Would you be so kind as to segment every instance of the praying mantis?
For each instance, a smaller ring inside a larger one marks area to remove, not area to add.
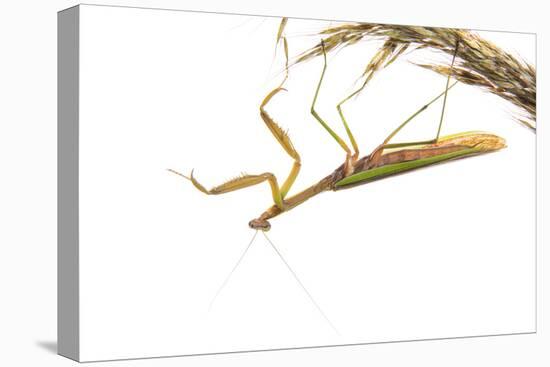
[[[260,117],[277,142],[293,161],[291,169],[284,181],[280,185],[276,176],[270,172],[255,174],[245,174],[210,189],[205,188],[195,177],[192,169],[189,177],[172,169],[168,170],[189,180],[196,189],[207,195],[219,195],[267,182],[271,190],[273,204],[257,217],[249,221],[249,227],[256,230],[267,231],[272,227],[269,220],[294,208],[322,192],[348,189],[376,180],[415,170],[436,164],[496,151],[506,147],[505,140],[494,134],[478,131],[462,132],[445,136],[440,135],[448,93],[459,81],[451,82],[451,72],[446,79],[445,89],[402,122],[370,154],[360,157],[358,144],[342,112],[341,105],[362,90],[370,78],[366,78],[364,85],[336,105],[350,145],[330,127],[328,123],[318,114],[315,107],[327,68],[327,59],[323,41],[321,41],[324,63],[310,109],[311,115],[332,138],[345,153],[344,162],[325,177],[303,190],[293,195],[289,193],[301,169],[301,157],[287,133],[281,127],[266,111],[266,107],[273,98],[282,91],[287,90],[283,86],[288,76],[288,50],[287,39],[281,33],[287,18],[283,18],[277,37],[277,43],[282,39],[286,58],[286,74],[282,83],[266,95],[259,107]],[[406,125],[442,97],[443,101],[438,129],[434,138],[420,141],[393,143],[392,140]],[[452,70],[460,43],[457,41],[451,65]]]

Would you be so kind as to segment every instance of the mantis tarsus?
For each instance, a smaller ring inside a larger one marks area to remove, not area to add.
[[[345,161],[331,173],[314,184],[300,192],[289,196],[289,192],[299,173],[301,166],[301,158],[288,135],[264,109],[273,97],[285,89],[282,87],[288,76],[288,51],[286,37],[282,36],[283,22],[277,36],[277,42],[283,41],[286,59],[286,75],[281,85],[269,92],[260,105],[260,117],[280,145],[293,160],[293,166],[281,186],[274,174],[268,172],[252,175],[246,174],[209,189],[205,188],[193,175],[193,169],[189,177],[173,170],[169,170],[186,178],[200,191],[209,195],[222,194],[241,189],[267,181],[270,186],[274,204],[259,216],[248,223],[250,227],[257,230],[268,231],[271,226],[268,220],[295,207],[321,192],[345,189],[397,174],[459,158],[467,157],[498,150],[506,146],[503,138],[493,134],[482,132],[464,132],[446,136],[440,136],[448,91],[458,82],[450,83],[451,72],[447,78],[445,90],[427,103],[414,113],[389,134],[385,140],[368,155],[359,159],[359,148],[341,110],[341,105],[364,88],[369,78],[365,82],[360,88],[338,104],[337,108],[353,150],[348,145],[317,113],[315,106],[327,67],[326,55],[322,41],[324,64],[311,107],[311,114],[315,119],[331,136],[345,152]],[[443,103],[439,125],[435,138],[423,141],[396,143],[390,143],[393,137],[407,124],[443,96]],[[457,42],[451,66],[452,71],[457,51],[461,44]]]

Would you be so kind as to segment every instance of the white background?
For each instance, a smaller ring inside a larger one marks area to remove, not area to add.
[[[73,363],[47,352],[55,338],[55,21],[55,11],[74,4],[62,2],[47,5],[8,10],[2,14],[10,14],[4,34],[14,35],[10,42],[9,58],[3,58],[2,71],[10,83],[2,100],[9,101],[4,110],[8,115],[2,118],[3,125],[8,127],[2,146],[7,178],[2,185],[3,205],[3,228],[2,247],[8,251],[2,257],[3,301],[2,340],[8,365]],[[231,363],[242,365],[255,365],[259,363],[313,363],[329,365],[345,359],[351,364],[375,363],[379,365],[398,365],[402,363],[429,365],[488,365],[516,365],[523,362],[528,365],[544,365],[541,347],[544,341],[544,329],[539,323],[539,335],[491,338],[337,348],[321,350],[293,351],[185,358],[184,362],[193,365],[213,365]],[[501,18],[493,17],[489,6],[472,12],[465,3],[452,14],[424,11],[420,3],[414,4],[414,9],[391,6],[391,18],[387,8],[369,9],[369,18],[356,17],[365,10],[350,5],[338,11],[320,6],[298,6],[279,4],[261,5],[232,4],[231,8],[225,8],[221,5],[202,5],[201,9],[278,15],[283,14],[312,17],[419,24],[534,31],[543,32],[532,16],[540,12],[527,11],[522,15],[518,9]],[[183,363],[176,359],[154,360],[155,364]],[[545,85],[540,78],[544,73],[539,59],[539,94]],[[155,2],[155,6],[182,7],[172,2]],[[539,123],[544,120],[544,106],[539,103]],[[146,361],[118,362],[130,365],[152,363]],[[200,9],[187,2],[186,9]],[[153,5],[141,1],[142,5]],[[543,243],[539,236],[539,246]]]
[[[281,19],[111,7],[83,6],[81,10],[80,76],[80,262],[81,360],[92,360],[402,340],[535,331],[535,287],[535,135],[510,119],[508,104],[471,86],[459,86],[450,93],[442,134],[482,129],[507,137],[509,147],[500,153],[456,162],[340,192],[323,194],[272,221],[271,237],[340,333],[333,332],[261,236],[210,312],[206,308],[252,234],[246,223],[273,203],[267,184],[218,197],[205,197],[188,182],[166,171],[166,166],[194,172],[208,187],[242,171],[253,173],[274,171],[282,183],[291,163],[258,117],[258,106],[264,95],[280,81],[281,53],[272,65],[275,35]],[[442,91],[447,79],[401,59],[379,74],[361,96],[344,107],[364,155],[404,119]],[[322,65],[319,60],[291,68],[286,93],[279,95],[267,108],[289,133],[302,157],[303,168],[291,194],[319,180],[341,164],[344,154],[308,112]],[[381,43],[370,41],[331,55],[317,109],[338,131],[343,131],[334,105],[342,99]],[[319,42],[315,33],[331,23],[291,19],[286,30],[291,56]],[[442,100],[406,127],[395,141],[420,140],[435,136]],[[481,35],[534,62],[534,36],[485,32]],[[412,60],[429,60],[441,55],[418,52]],[[511,174],[510,162],[520,162]]]

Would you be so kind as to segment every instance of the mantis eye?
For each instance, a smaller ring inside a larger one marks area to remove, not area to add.
[[[249,222],[249,227],[253,229],[265,231],[269,231],[269,230],[271,227],[270,223],[266,220],[260,219],[254,219]]]

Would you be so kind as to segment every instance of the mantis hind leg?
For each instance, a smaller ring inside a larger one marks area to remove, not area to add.
[[[439,139],[443,121],[448,91],[459,82],[450,83],[453,67],[460,43],[457,41],[451,64],[451,69],[446,81],[446,86],[445,90],[414,113],[395,129],[388,136],[371,154],[367,163],[367,167],[371,167],[376,166],[381,158],[384,149],[399,148],[423,144],[430,144],[437,143]],[[404,127],[418,115],[425,110],[436,101],[443,96],[443,104],[438,129],[435,138],[429,140],[398,143],[390,144],[389,141]]]

